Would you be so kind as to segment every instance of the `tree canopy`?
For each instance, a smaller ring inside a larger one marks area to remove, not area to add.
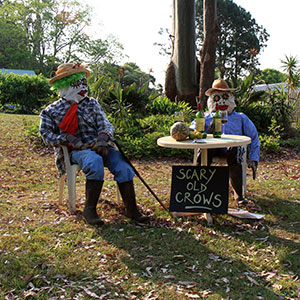
[[[104,58],[111,59],[114,51],[119,54],[119,50],[123,48],[117,41],[112,38],[108,40],[94,39],[86,33],[90,23],[91,8],[76,0],[26,0],[20,1],[6,0],[0,6],[0,66],[4,68],[22,68],[33,69],[37,74],[41,73],[47,76],[57,65],[63,62],[74,61],[78,60],[82,61],[97,62]]]
[[[237,5],[231,0],[217,0],[217,13],[219,20],[219,24],[220,30],[218,38],[216,53],[216,66],[219,70],[222,76],[229,77],[231,76],[235,78],[248,72],[252,72],[258,64],[258,55],[266,45],[269,35],[263,27],[258,25],[250,13],[243,8]],[[201,45],[203,41],[203,0],[196,0],[196,18],[198,43]]]
[[[262,81],[267,84],[278,83],[279,83],[283,82],[287,80],[287,75],[275,69],[272,69],[268,68],[260,71],[258,73],[255,77],[257,81]]]

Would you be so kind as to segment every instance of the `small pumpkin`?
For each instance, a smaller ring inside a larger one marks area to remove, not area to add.
[[[187,125],[183,122],[177,122],[173,124],[170,129],[170,135],[177,141],[186,140],[189,135],[189,131],[190,131]]]

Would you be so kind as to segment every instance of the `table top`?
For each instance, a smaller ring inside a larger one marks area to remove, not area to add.
[[[221,148],[234,147],[239,146],[246,145],[251,143],[251,138],[246,136],[236,135],[225,135],[220,138],[213,138],[212,134],[208,134],[207,138],[203,139],[197,139],[193,140],[189,139],[182,141],[177,141],[170,136],[161,137],[157,140],[157,144],[162,147],[170,148],[193,149],[202,149]]]

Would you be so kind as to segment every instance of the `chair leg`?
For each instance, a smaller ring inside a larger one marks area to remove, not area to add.
[[[63,200],[64,188],[65,181],[66,175],[62,175],[59,180],[59,205],[62,205]]]
[[[76,170],[75,168],[70,170],[73,170],[67,174],[68,193],[69,206],[70,210],[71,213],[75,213],[76,209]]]

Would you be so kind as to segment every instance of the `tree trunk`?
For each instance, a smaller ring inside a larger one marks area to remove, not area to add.
[[[173,51],[170,63],[166,72],[165,91],[166,96],[173,100],[174,100],[177,95],[179,100],[183,100],[195,106],[195,97],[198,93],[197,84],[196,68],[195,39],[195,0],[173,0],[173,21],[172,25],[173,33]]]
[[[200,61],[201,65],[200,76],[200,82],[199,97],[202,107],[205,108],[207,104],[207,98],[205,95],[205,91],[211,87],[213,82],[215,78],[215,68],[216,52],[216,48],[219,30],[217,19],[217,7],[216,0],[203,0],[203,13],[204,27],[204,39],[201,51],[200,52]]]

